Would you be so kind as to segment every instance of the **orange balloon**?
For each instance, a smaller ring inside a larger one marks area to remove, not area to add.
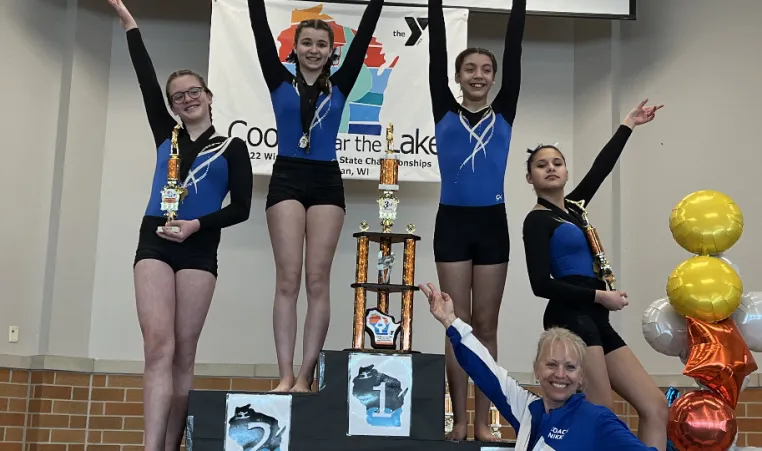
[[[732,445],[738,430],[734,410],[718,395],[706,390],[692,392],[678,398],[674,402],[670,408],[667,429],[668,437],[679,451],[725,451]]]
[[[756,362],[732,318],[715,323],[704,322],[693,318],[687,318],[689,349],[689,354],[683,374],[693,378],[708,388],[722,396],[732,409],[736,408],[740,391],[746,377],[758,369]]]

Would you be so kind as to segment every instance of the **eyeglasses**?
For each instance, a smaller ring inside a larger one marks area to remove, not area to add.
[[[186,91],[177,92],[173,94],[170,98],[173,103],[178,104],[182,103],[185,99],[185,95],[187,94],[189,98],[194,99],[198,99],[205,90],[204,88],[200,87],[194,87]]]

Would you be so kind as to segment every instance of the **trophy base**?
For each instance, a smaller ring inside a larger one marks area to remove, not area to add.
[[[380,243],[382,240],[387,241],[391,244],[396,244],[405,242],[405,240],[410,239],[417,241],[421,239],[419,236],[413,234],[405,233],[377,232],[369,232],[358,232],[353,234],[354,238],[362,237],[366,237],[373,242]]]
[[[162,226],[158,226],[160,227],[157,227],[157,232],[161,232],[165,230],[165,229],[171,232],[175,233],[179,233],[180,231],[180,227],[174,226],[166,227]]]
[[[420,354],[420,351],[415,351],[411,350],[409,351],[405,351],[397,349],[385,349],[381,348],[377,349],[373,348],[369,348],[357,349],[347,348],[341,351],[344,352],[359,353],[374,354],[397,355],[403,355]]]

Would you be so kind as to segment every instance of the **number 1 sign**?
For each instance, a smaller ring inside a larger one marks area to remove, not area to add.
[[[397,436],[408,437],[410,433],[412,390],[413,379],[412,374],[412,357],[408,355],[390,355],[359,353],[349,355],[348,374],[348,413],[349,422],[347,435],[376,436]]]

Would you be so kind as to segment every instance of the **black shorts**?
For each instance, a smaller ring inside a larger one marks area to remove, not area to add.
[[[166,224],[166,219],[161,217],[145,216],[140,227],[139,240],[134,261],[134,266],[142,259],[153,259],[161,261],[170,266],[175,272],[186,269],[193,269],[207,271],[217,277],[218,265],[217,254],[221,233],[220,229],[198,231],[189,237],[181,243],[172,242],[161,237],[156,233],[158,227]]]
[[[471,260],[474,265],[489,265],[509,262],[510,245],[507,216],[504,204],[480,207],[465,207],[440,204],[436,218],[433,242],[435,262],[458,262]]]
[[[547,305],[543,319],[544,328],[559,327],[565,328],[578,335],[588,347],[593,346],[601,346],[605,355],[627,345],[619,334],[612,327],[609,320],[609,310],[597,303],[582,306],[563,300],[552,299]],[[576,281],[563,280],[579,285],[590,286],[600,290],[605,290],[605,284],[599,281],[583,283]]]
[[[345,196],[342,176],[338,161],[320,161],[289,157],[278,156],[273,167],[265,209],[285,200],[296,200],[304,206],[305,210],[314,205],[335,205],[346,211]]]

